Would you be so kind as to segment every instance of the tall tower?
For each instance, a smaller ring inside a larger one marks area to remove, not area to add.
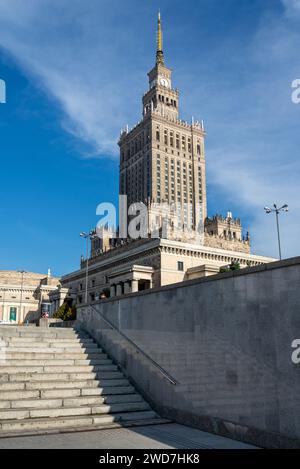
[[[148,73],[149,83],[149,88],[142,98],[143,108],[142,119],[132,130],[127,128],[121,132],[119,143],[120,149],[120,194],[127,194],[129,204],[142,201],[149,206],[165,203],[176,207],[180,214],[182,230],[182,238],[184,238],[184,228],[191,225],[194,229],[203,224],[207,215],[206,202],[206,185],[204,144],[205,134],[203,123],[192,120],[191,124],[179,119],[179,91],[172,86],[172,70],[166,66],[163,49],[163,38],[161,18],[158,14],[156,62],[154,68]]]

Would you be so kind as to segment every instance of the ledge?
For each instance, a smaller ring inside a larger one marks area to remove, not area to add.
[[[180,288],[184,288],[200,284],[238,277],[240,276],[249,275],[260,272],[276,270],[277,269],[289,267],[296,265],[300,265],[300,256],[291,258],[258,266],[250,267],[245,268],[226,273],[221,273],[202,278],[183,281],[176,283],[150,289],[144,291],[131,293],[116,297],[105,299],[91,304],[94,306],[108,302],[119,301],[127,298],[131,298],[137,296],[149,295]],[[88,305],[82,304],[81,307],[85,307]]]

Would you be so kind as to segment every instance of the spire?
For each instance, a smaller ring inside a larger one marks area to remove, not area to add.
[[[156,64],[164,65],[163,45],[163,36],[161,22],[161,16],[159,11],[158,13],[158,20],[157,39],[157,45],[156,60]]]

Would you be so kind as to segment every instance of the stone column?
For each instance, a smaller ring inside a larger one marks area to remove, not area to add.
[[[138,292],[138,280],[134,279],[133,279],[131,283],[131,291],[134,292]]]
[[[127,280],[124,284],[124,294],[126,294],[130,293],[131,289],[130,288],[130,282],[128,281]]]
[[[110,297],[114,297],[116,293],[115,286],[116,285],[111,285],[110,288]]]
[[[122,294],[122,286],[121,284],[117,284],[116,291],[116,296],[121,296]]]

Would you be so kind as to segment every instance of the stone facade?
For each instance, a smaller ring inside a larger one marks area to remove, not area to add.
[[[166,67],[163,54],[161,22],[159,18],[158,29],[156,63],[153,69],[148,73],[150,87],[143,97],[143,111],[141,121],[131,130],[127,128],[121,132],[119,141],[120,151],[120,194],[127,196],[126,208],[132,204],[142,202],[147,206],[148,227],[145,239],[134,240],[118,236],[111,227],[102,229],[100,238],[97,226],[98,237],[93,236],[91,242],[91,254],[89,260],[82,258],[79,270],[63,277],[62,286],[68,290],[68,297],[76,304],[84,304],[86,293],[88,302],[96,302],[103,298],[118,296],[142,290],[215,274],[219,271],[220,267],[235,262],[243,267],[260,265],[274,260],[250,254],[250,241],[248,232],[244,237],[240,220],[232,216],[230,211],[226,217],[218,215],[211,218],[207,218],[206,168],[205,149],[204,145],[205,135],[204,124],[192,119],[191,123],[183,122],[179,116],[179,91],[172,86],[172,70]],[[172,208],[165,215],[160,212],[162,204]],[[153,218],[158,221],[158,227],[152,227]]]
[[[241,220],[238,218],[234,219],[231,212],[228,212],[226,218],[221,215],[216,215],[211,218],[207,218],[205,222],[205,228],[204,243],[206,246],[246,253],[250,253],[250,237],[248,231],[244,237],[242,234],[242,229]]]
[[[300,370],[298,343],[299,333],[300,285],[300,257],[252,268],[216,275],[154,290],[100,302],[92,308],[79,308],[78,319],[83,325],[122,368],[149,400],[161,416],[175,420],[187,425],[199,426],[202,430],[217,432],[229,437],[244,439],[261,447],[283,448],[287,447],[300,448],[300,408],[299,404]],[[125,339],[104,322],[104,317],[146,353],[178,383],[173,387],[150,362],[142,358]]]
[[[104,253],[89,259],[88,282],[88,301],[94,303],[105,297],[117,296],[146,289],[175,283],[190,279],[211,275],[218,272],[220,267],[237,261],[242,267],[262,265],[273,260],[266,257],[253,255],[246,253],[221,249],[158,238],[150,239],[132,241],[114,248]],[[84,304],[86,284],[85,280],[86,272],[86,260],[82,260],[79,270],[62,277],[61,281],[64,288],[69,288],[68,297],[73,300],[74,304]]]
[[[206,203],[206,169],[204,143],[205,133],[203,122],[194,121],[190,123],[183,121],[179,118],[179,90],[172,88],[172,70],[165,66],[164,61],[163,50],[157,56],[155,67],[148,73],[149,81],[149,89],[143,97],[143,114],[142,119],[131,131],[127,128],[121,132],[119,143],[120,149],[120,193],[128,196],[128,204],[142,201],[147,205],[165,203],[177,207],[182,227],[187,226],[197,227],[204,224],[207,212]],[[161,24],[159,21],[158,37],[161,33]]]
[[[51,292],[56,290],[61,279],[52,277],[49,270],[48,275],[29,272],[5,271],[0,271],[0,321],[11,322],[16,323],[31,322],[38,319],[41,315],[42,311],[46,311],[50,312],[50,300],[49,296]]]

